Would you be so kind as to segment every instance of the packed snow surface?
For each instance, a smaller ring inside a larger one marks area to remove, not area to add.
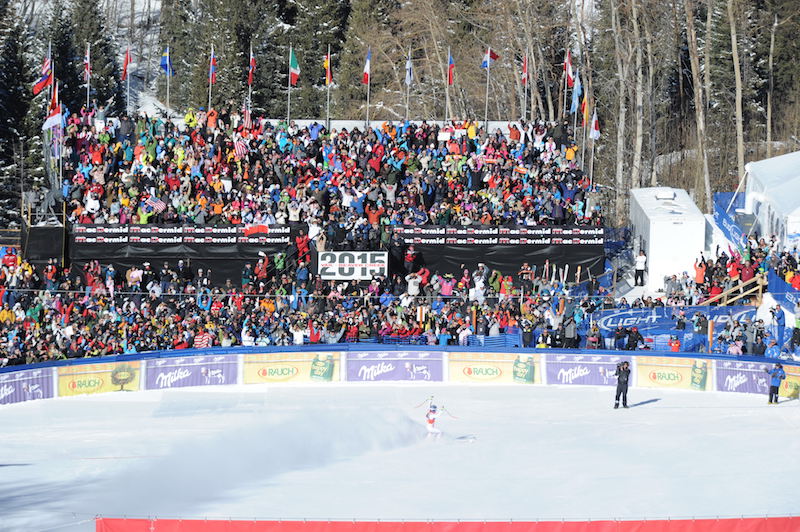
[[[265,519],[452,519],[521,520],[786,515],[797,514],[800,467],[800,405],[796,400],[769,407],[765,396],[634,389],[629,393],[633,409],[612,410],[613,389],[550,386],[381,386],[344,384],[309,386],[246,386],[123,393],[46,400],[0,407],[0,530],[93,530],[93,516]],[[427,439],[422,403],[430,396],[446,409],[438,424],[445,434],[437,440]]]

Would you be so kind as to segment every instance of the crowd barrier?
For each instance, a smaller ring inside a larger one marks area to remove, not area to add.
[[[769,377],[765,371],[776,361],[759,357],[731,357],[692,353],[641,351],[476,348],[458,347],[333,344],[291,347],[212,348],[203,350],[167,351],[53,362],[23,369],[4,368],[0,374],[0,404],[18,403],[31,400],[99,393],[168,389],[185,387],[291,383],[381,382],[431,383],[438,382],[537,385],[577,385],[614,386],[616,364],[630,359],[632,368],[631,386],[642,387],[766,394],[769,387]],[[785,362],[786,377],[779,391],[783,397],[797,398],[800,391],[800,364]]]
[[[616,520],[581,521],[500,522],[484,521],[333,521],[262,521],[147,519],[120,519],[98,518],[96,524],[96,532],[322,532],[791,532],[796,531],[800,525],[800,517],[767,517],[753,518],[741,517],[724,519]]]

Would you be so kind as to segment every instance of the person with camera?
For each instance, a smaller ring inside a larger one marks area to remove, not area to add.
[[[782,349],[785,329],[785,314],[779,303],[774,308],[770,308],[773,324],[775,328],[775,336],[779,350]]]
[[[772,370],[764,369],[764,371],[770,375],[771,379],[770,381],[769,398],[768,404],[778,404],[779,393],[779,389],[782,380],[786,379],[786,375],[781,363],[776,363]]]
[[[629,408],[627,402],[627,394],[630,375],[629,361],[624,361],[617,364],[615,375],[617,378],[617,384],[614,408],[617,409],[619,408],[620,397],[622,397],[623,408]]]

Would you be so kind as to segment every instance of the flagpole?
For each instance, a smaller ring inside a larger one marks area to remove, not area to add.
[[[590,139],[592,140],[592,145],[590,155],[589,178],[590,176],[590,190],[592,189],[593,185],[593,165],[595,141],[594,139]]]
[[[291,93],[291,64],[292,50],[292,46],[290,43],[289,58],[287,72],[288,73],[287,86],[287,115],[286,126],[288,130],[290,119]]]
[[[573,132],[573,136],[575,136],[575,133],[577,125],[577,113],[579,109],[579,105],[576,105],[576,109],[574,114],[573,115],[573,126],[572,130]],[[573,87],[573,100],[575,96],[575,87]],[[578,79],[577,76],[580,74],[576,73],[576,80]],[[577,86],[577,80],[574,85]]]
[[[565,56],[564,66],[563,70],[564,84],[564,112],[563,116],[566,117],[567,115],[567,97],[568,77],[567,64],[568,56]]]
[[[250,112],[252,112],[252,84],[249,82],[248,86],[247,107]],[[250,75],[249,69],[251,68],[250,61],[253,56],[252,45],[252,41],[250,44],[250,56],[248,59],[248,79]]]
[[[581,171],[585,170],[584,158],[585,156],[585,146],[587,137],[586,133],[587,125],[584,125],[583,127],[581,151]],[[588,103],[587,101],[587,105],[588,107]]]
[[[410,83],[406,83],[406,105],[405,120],[408,121],[409,117],[410,94]],[[409,47],[408,56],[408,61],[410,61],[411,57],[411,50]]]
[[[172,72],[171,59],[171,52],[169,47],[167,47],[167,73],[166,71],[167,77],[167,105],[166,112],[168,121],[171,115],[170,110],[170,80]]]
[[[326,78],[326,129],[330,131],[330,86],[332,83],[332,74],[329,78],[329,72],[332,73],[331,56],[330,48],[332,47],[328,43],[327,56],[327,66],[325,74]]]
[[[209,65],[208,86],[208,112],[212,111],[211,110],[212,92],[212,70],[213,66],[212,63],[214,56],[214,46],[212,42],[211,49],[211,56]]]
[[[524,82],[522,85],[523,95],[522,118],[523,123],[526,118],[528,90],[527,91],[528,83],[528,68],[529,70],[527,51],[524,56],[524,63],[525,69],[524,76]]]
[[[486,134],[489,130],[488,125],[488,108],[489,86],[490,73],[491,59],[491,49],[492,48],[488,47],[487,52],[486,82],[485,101],[485,121]]]
[[[366,116],[365,129],[369,131],[369,113],[370,99],[371,77],[372,79],[371,72],[371,63],[370,65],[370,70],[367,81],[367,93],[366,112]],[[371,56],[370,59],[371,62]]]
[[[130,74],[126,71],[126,110],[129,116],[131,114],[130,105]],[[126,60],[130,55],[130,44],[127,51],[126,49]]]
[[[91,62],[90,49],[91,45],[87,41],[86,62],[85,69],[87,89],[86,90],[86,108],[87,114],[89,111],[90,91],[91,69]]]
[[[450,110],[450,97],[449,93],[450,79],[450,67],[451,49],[448,45],[447,67],[445,81],[445,99],[444,122],[445,126],[449,118]]]

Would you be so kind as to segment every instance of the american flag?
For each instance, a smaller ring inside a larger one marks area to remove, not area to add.
[[[160,213],[164,211],[167,207],[166,203],[159,198],[155,198],[155,199],[151,196],[146,200],[145,205],[152,207],[156,213]]]
[[[244,140],[238,139],[234,144],[235,154],[236,158],[241,160],[246,157],[249,152],[249,148],[247,144]]]
[[[245,105],[243,108],[243,126],[245,130],[249,130],[253,128],[252,118],[250,110]]]

